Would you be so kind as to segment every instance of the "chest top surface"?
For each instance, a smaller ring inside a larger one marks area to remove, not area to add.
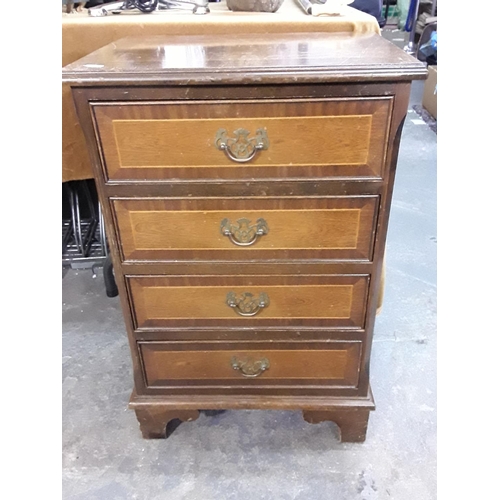
[[[294,33],[290,34],[243,35],[236,37],[232,35],[128,37],[110,44],[63,68],[63,80],[75,85],[154,84],[162,83],[190,85],[245,83],[261,84],[278,83],[372,81],[405,81],[425,78],[427,71],[425,65],[377,34],[363,35],[354,35],[346,33]]]

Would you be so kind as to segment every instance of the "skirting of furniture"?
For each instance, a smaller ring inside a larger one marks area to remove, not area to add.
[[[327,421],[335,422],[339,429],[339,437],[341,442],[361,442],[365,440],[369,415],[375,408],[371,391],[366,398],[330,398],[326,401],[309,397],[271,397],[248,396],[235,398],[207,396],[194,399],[190,398],[170,400],[161,400],[157,398],[146,396],[139,396],[134,392],[131,398],[129,407],[135,411],[144,439],[164,438],[169,436],[169,423],[176,420],[185,422],[196,420],[199,415],[199,408],[224,409],[302,410],[304,420],[312,424]]]
[[[364,441],[370,412],[375,408],[370,386],[369,364],[399,143],[412,79],[425,77],[425,66],[377,35],[322,34],[306,34],[229,37],[222,36],[129,38],[103,48],[64,69],[64,80],[69,82],[92,160],[133,360],[134,391],[130,402],[145,438],[166,437],[168,422],[196,420],[199,410],[246,409],[302,410],[306,422],[334,421],[339,427],[342,441]]]

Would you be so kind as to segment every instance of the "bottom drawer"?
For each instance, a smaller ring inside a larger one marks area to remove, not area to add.
[[[222,347],[220,343],[199,342],[195,344],[183,342],[138,342],[145,383],[148,388],[183,387],[202,386],[206,387],[235,386],[302,386],[356,387],[358,383],[362,341],[329,341],[327,342],[273,343],[225,343]]]

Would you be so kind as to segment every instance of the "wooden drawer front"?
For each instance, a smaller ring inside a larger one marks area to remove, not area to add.
[[[153,103],[127,102],[93,104],[94,116],[104,157],[106,178],[110,180],[123,180],[224,179],[308,177],[328,176],[381,177],[385,156],[392,101],[392,97],[372,98],[309,100],[185,102],[178,101]],[[238,163],[228,158],[225,152],[216,147],[217,132],[222,129],[240,144],[255,137],[259,128],[264,130],[268,140],[267,149],[261,150],[248,162]],[[248,136],[233,134],[238,129],[247,130]]]
[[[123,260],[217,260],[329,258],[371,260],[379,197],[375,196],[349,197],[301,199],[270,199],[254,200],[244,199],[190,200],[146,199],[115,199],[112,203],[117,221],[122,256]]]
[[[365,306],[369,277],[365,275],[353,276],[323,275],[319,276],[199,276],[173,277],[157,276],[153,277],[131,276],[127,277],[136,329],[141,329],[186,326],[209,326],[220,325],[228,327],[293,325],[364,328]],[[255,314],[247,317],[241,314]]]
[[[145,342],[138,343],[146,385],[150,387],[161,387],[191,385],[206,386],[226,384],[237,385],[300,385],[357,386],[362,342],[357,341],[353,342],[331,342],[327,344],[311,343],[289,344],[279,347],[275,345],[230,343],[224,345],[207,343]]]

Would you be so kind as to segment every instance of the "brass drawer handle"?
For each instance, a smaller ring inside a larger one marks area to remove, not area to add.
[[[234,292],[229,292],[226,298],[226,302],[229,307],[234,308],[237,313],[242,316],[249,317],[254,316],[259,313],[260,310],[268,306],[270,302],[268,295],[265,293],[261,293],[256,297],[251,293],[247,292],[243,293],[238,297]]]
[[[265,129],[259,128],[256,132],[255,137],[247,137],[251,134],[248,130],[241,128],[234,131],[235,137],[229,137],[227,133],[226,129],[219,129],[216,133],[215,144],[218,149],[224,151],[227,157],[231,160],[240,163],[248,162],[253,159],[259,150],[267,150],[269,146],[269,141]]]
[[[231,358],[231,363],[234,370],[240,371],[243,376],[252,378],[257,377],[265,371],[269,369],[270,365],[268,358],[263,358],[255,361],[251,359],[239,360],[235,357]]]
[[[255,243],[260,236],[267,234],[269,230],[266,221],[262,218],[257,219],[256,223],[252,225],[250,219],[242,218],[236,221],[236,223],[232,224],[229,219],[226,218],[221,221],[221,233],[229,238],[232,243],[239,246],[249,246]]]

